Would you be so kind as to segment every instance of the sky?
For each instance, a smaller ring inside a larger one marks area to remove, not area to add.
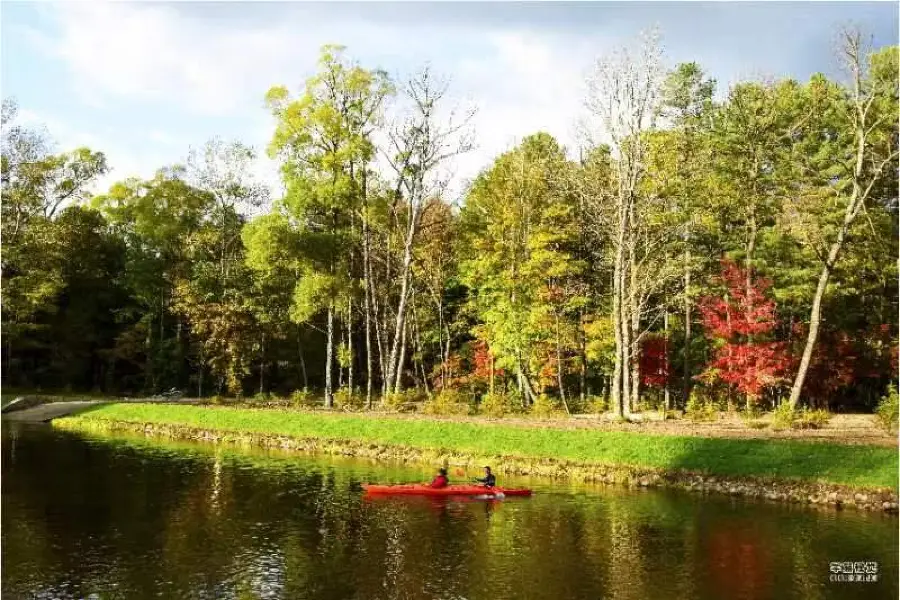
[[[425,64],[449,79],[448,106],[478,109],[472,123],[478,146],[453,164],[457,183],[466,181],[527,135],[546,130],[571,149],[578,145],[577,121],[584,113],[585,78],[599,57],[636,40],[639,34],[655,26],[660,32],[667,66],[694,60],[718,82],[718,96],[726,94],[730,84],[749,79],[792,77],[802,80],[817,72],[838,76],[834,43],[838,27],[852,21],[872,36],[874,47],[898,43],[898,2],[597,2],[501,3],[453,2],[424,3],[156,2],[68,2],[58,3],[2,1],[0,11],[0,94],[18,100],[20,122],[45,126],[61,151],[85,145],[105,153],[112,171],[95,186],[98,191],[129,176],[150,177],[160,167],[183,161],[189,150],[214,137],[242,140],[261,151],[253,173],[279,191],[277,167],[264,153],[275,126],[262,101],[271,85],[285,85],[296,94],[314,70],[322,44],[345,44],[349,56],[369,68],[381,68],[402,79]]]

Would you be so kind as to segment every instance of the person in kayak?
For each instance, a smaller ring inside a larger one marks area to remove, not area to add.
[[[429,485],[429,487],[434,488],[443,488],[448,486],[449,482],[447,475],[447,470],[444,468],[439,468],[438,475],[434,477],[434,478]]]
[[[496,484],[496,480],[489,466],[484,466],[484,470],[485,476],[482,478],[475,478],[475,481],[485,487],[494,487]]]

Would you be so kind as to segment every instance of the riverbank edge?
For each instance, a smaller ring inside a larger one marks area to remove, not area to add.
[[[410,463],[445,464],[454,467],[477,468],[484,464],[493,464],[497,473],[565,479],[630,487],[679,489],[700,494],[715,494],[758,499],[774,502],[826,506],[837,510],[848,509],[885,512],[896,515],[898,511],[898,495],[894,490],[808,482],[790,479],[715,476],[677,470],[656,469],[563,460],[548,458],[534,459],[512,456],[492,456],[355,440],[291,436],[209,429],[172,424],[84,418],[75,416],[52,420],[53,427],[76,432],[130,432],[152,437],[219,443],[248,447],[254,446],[318,454],[335,455]]]

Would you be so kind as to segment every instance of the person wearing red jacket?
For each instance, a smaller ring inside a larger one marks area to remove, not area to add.
[[[434,488],[443,488],[449,486],[449,480],[447,476],[447,470],[444,468],[439,468],[438,475],[434,477],[434,478],[429,485],[429,487]]]

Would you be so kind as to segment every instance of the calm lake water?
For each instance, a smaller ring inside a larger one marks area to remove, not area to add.
[[[751,599],[898,598],[898,519],[884,515],[825,511],[724,498],[705,498],[687,493],[596,487],[503,477],[500,484],[530,486],[538,491],[532,498],[465,502],[421,498],[366,500],[358,483],[426,480],[428,469],[197,444],[163,442],[130,436],[80,436],[43,426],[3,424],[2,457],[2,598],[102,598],[493,599]],[[880,583],[829,583],[830,561],[878,561]]]

